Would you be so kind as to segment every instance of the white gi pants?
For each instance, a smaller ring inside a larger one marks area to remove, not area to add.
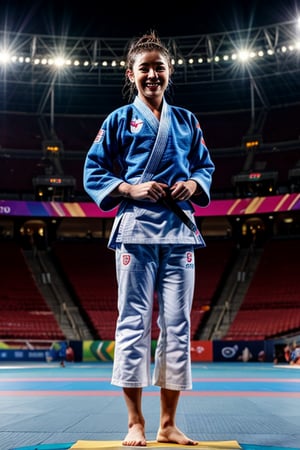
[[[116,326],[114,361],[112,379],[112,384],[123,387],[145,387],[151,385],[151,327],[154,293],[157,292],[159,309],[158,325],[160,330],[155,356],[152,384],[164,388],[172,390],[187,390],[192,388],[190,345],[190,318],[194,289],[195,274],[194,257],[194,248],[190,245],[155,244],[151,245],[131,244],[120,244],[116,250],[116,268],[118,287],[118,306],[119,314]]]

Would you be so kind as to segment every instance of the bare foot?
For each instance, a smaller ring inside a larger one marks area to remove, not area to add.
[[[163,429],[161,427],[158,431],[157,436],[156,438],[157,442],[172,443],[184,445],[196,445],[199,443],[189,438],[175,426],[169,426]]]
[[[133,424],[129,429],[128,433],[122,443],[123,446],[145,446],[147,445],[144,431],[144,427],[140,424]]]

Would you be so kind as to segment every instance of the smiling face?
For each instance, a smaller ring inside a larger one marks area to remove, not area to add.
[[[165,91],[169,83],[170,71],[167,59],[157,50],[143,51],[137,55],[131,71],[128,69],[126,73],[130,81],[134,83],[138,92],[138,96],[147,103],[154,105],[160,105]]]

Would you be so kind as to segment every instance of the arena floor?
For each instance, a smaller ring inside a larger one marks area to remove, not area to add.
[[[127,416],[121,389],[110,385],[111,363],[67,363],[64,369],[58,363],[10,364],[0,364],[0,450],[52,450],[121,448],[121,442],[127,431]],[[182,430],[191,437],[199,441],[197,448],[216,450],[221,449],[263,450],[300,449],[300,366],[276,365],[269,363],[193,363],[193,390],[182,394],[178,410],[177,423]],[[162,448],[196,448],[190,446],[184,447],[173,444],[156,444],[155,439],[159,416],[159,389],[152,387],[144,390],[144,412],[147,424],[146,431],[149,447]]]

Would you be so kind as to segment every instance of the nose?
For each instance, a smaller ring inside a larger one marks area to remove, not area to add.
[[[157,73],[155,69],[154,68],[150,68],[149,71],[148,75],[150,76],[148,77],[154,77],[152,78],[156,77],[155,78],[157,77]]]

